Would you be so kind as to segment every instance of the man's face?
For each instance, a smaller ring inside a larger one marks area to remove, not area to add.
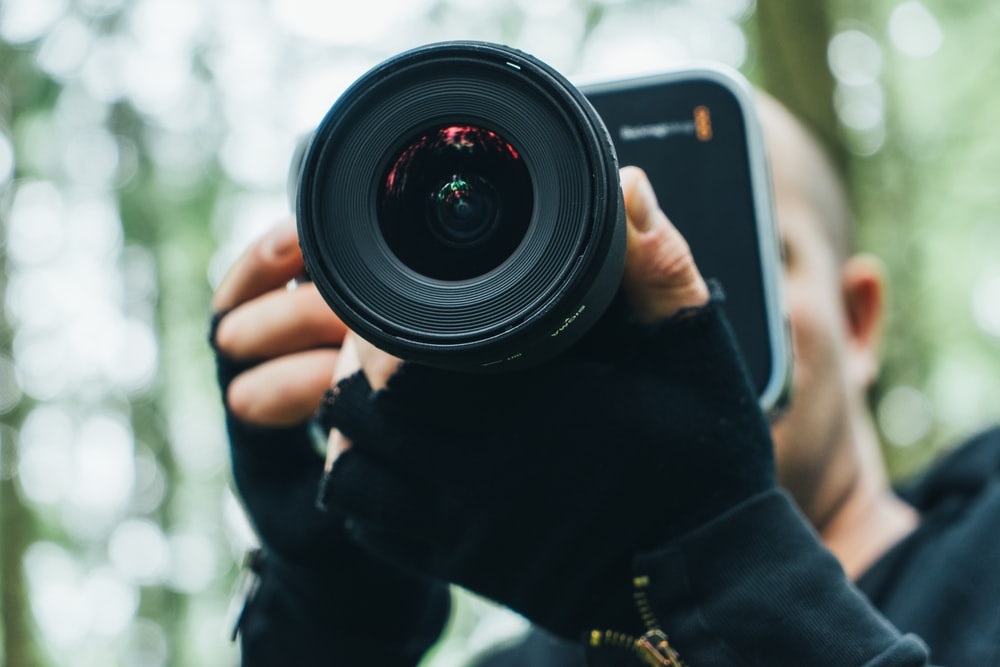
[[[779,227],[786,256],[785,287],[794,347],[794,369],[792,402],[789,410],[773,427],[779,482],[785,486],[808,515],[819,512],[819,508],[814,509],[825,474],[830,468],[848,424],[844,355],[843,312],[836,262],[813,211],[791,192],[776,192]]]
[[[789,120],[765,107],[762,115],[772,164],[778,226],[785,252],[785,288],[794,347],[793,396],[789,411],[772,427],[779,481],[792,495],[806,514],[818,526],[828,514],[833,497],[838,496],[851,474],[853,430],[859,410],[864,410],[865,389],[869,380],[857,371],[859,355],[869,355],[874,351],[860,348],[852,332],[844,269],[838,259],[821,217],[836,212],[820,210],[833,201],[816,181],[823,178],[809,152],[803,152],[803,136],[788,126]]]

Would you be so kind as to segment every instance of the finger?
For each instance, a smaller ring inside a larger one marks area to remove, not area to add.
[[[341,344],[347,328],[328,306],[312,283],[303,283],[293,290],[278,288],[237,306],[223,317],[216,332],[216,345],[223,354],[235,360],[244,360],[268,358],[314,348]]]
[[[361,361],[357,348],[357,336],[352,332],[348,331],[344,338],[333,374],[332,385],[335,389],[341,381],[358,372],[361,368]],[[332,428],[328,436],[326,455],[325,470],[330,471],[339,456],[350,448],[351,443],[338,429]]]
[[[623,279],[624,290],[641,320],[654,321],[674,314],[684,308],[703,305],[709,299],[709,290],[696,266],[688,244],[660,208],[651,184],[643,171],[636,167],[626,167],[621,170],[622,188],[626,206],[627,236],[626,264]]]
[[[341,348],[341,354],[334,369],[332,384],[334,386],[342,380],[354,374],[361,369],[361,359],[357,348],[358,338],[353,332],[347,331],[342,341]]]
[[[305,421],[314,414],[329,386],[329,379],[338,358],[338,351],[331,349],[317,349],[284,356],[264,362],[238,375],[230,385],[227,394],[228,405],[235,415],[246,422],[269,427],[288,426]]]
[[[389,379],[398,369],[402,360],[383,351],[360,337],[354,337],[354,343],[361,366],[373,390],[379,390],[385,387]]]
[[[458,456],[468,456],[470,445],[489,435],[481,420],[469,425],[464,432],[455,433],[454,428],[456,421],[465,419],[467,411],[460,409],[461,417],[454,414],[456,402],[442,395],[439,387],[416,382],[403,392],[392,386],[383,392],[374,392],[364,372],[358,371],[338,382],[323,405],[319,415],[321,424],[329,430],[327,469],[335,467],[337,458],[347,451],[362,450],[365,455],[398,469],[410,471],[419,476],[432,477]],[[413,447],[412,442],[423,442],[427,446]],[[478,406],[483,402],[470,399]]]
[[[340,455],[333,469],[328,472],[323,490],[324,494],[322,501],[325,506],[336,508],[351,518],[379,529],[429,541],[433,541],[446,533],[446,528],[432,510],[439,505],[429,489],[418,487],[387,468],[378,464],[358,450],[349,450]]]
[[[283,285],[302,274],[305,267],[298,243],[297,231],[294,222],[289,221],[278,225],[253,244],[229,270],[218,287],[213,298],[213,308],[216,312],[231,309],[244,302]]]

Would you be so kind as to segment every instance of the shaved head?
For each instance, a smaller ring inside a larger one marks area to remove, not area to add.
[[[818,215],[826,237],[839,265],[843,264],[854,252],[853,219],[844,182],[827,151],[816,137],[778,101],[766,93],[758,91],[756,101],[773,174],[775,192],[796,192]]]

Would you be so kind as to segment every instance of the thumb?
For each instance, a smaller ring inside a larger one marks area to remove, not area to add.
[[[623,287],[628,298],[640,319],[649,323],[670,316],[684,308],[701,306],[709,300],[709,290],[695,263],[687,242],[662,211],[646,174],[638,167],[624,167],[621,171],[621,181],[626,210],[627,230],[627,245]]]

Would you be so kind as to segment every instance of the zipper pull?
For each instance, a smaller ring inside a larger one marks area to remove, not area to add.
[[[650,584],[650,579],[647,574],[633,578],[634,599],[638,611],[648,631],[635,641],[635,649],[640,658],[648,665],[652,666],[685,667],[679,656],[669,644],[667,636],[661,629],[647,597],[647,590]]]
[[[641,659],[651,667],[684,667],[678,655],[669,644],[667,636],[660,629],[651,629],[635,641],[635,648]]]
[[[637,638],[632,635],[611,631],[593,630],[590,635],[590,647],[598,649],[607,645],[631,651],[642,662],[650,667],[686,667],[675,650],[670,646],[667,635],[661,630],[647,596],[650,580],[649,576],[643,575],[633,578],[633,595],[638,611],[647,630],[644,634]]]

